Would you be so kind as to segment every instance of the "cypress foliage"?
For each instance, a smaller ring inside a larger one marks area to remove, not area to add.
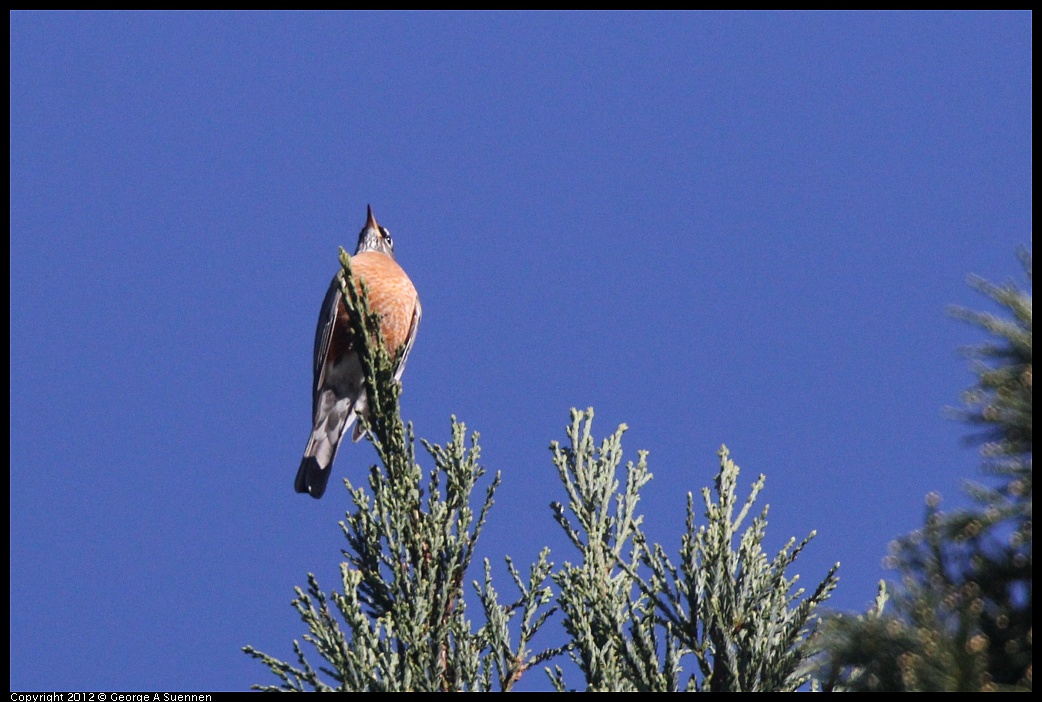
[[[802,589],[793,589],[799,576],[786,577],[786,570],[813,537],[813,533],[796,546],[793,538],[771,559],[764,552],[767,506],[742,530],[766,478],[761,474],[743,503],[736,497],[739,469],[723,446],[714,491],[702,489],[705,524],[698,527],[693,494],[688,495],[687,524],[675,566],[661,545],[648,543],[641,530],[642,517],[636,511],[640,490],[651,478],[643,451],[637,463],[627,463],[625,488],[620,492],[614,473],[621,462],[623,425],[596,450],[591,435],[592,409],[583,414],[573,410],[569,449],[553,444],[554,460],[569,497],[568,510],[559,504],[552,505],[557,519],[583,557],[580,565],[565,564],[554,576],[570,643],[569,653],[584,676],[587,690],[703,691],[793,691],[810,680],[808,637],[815,625],[814,611],[835,589],[837,563],[808,598]],[[551,675],[558,690],[566,689],[560,668]],[[686,663],[695,669],[683,681]]]

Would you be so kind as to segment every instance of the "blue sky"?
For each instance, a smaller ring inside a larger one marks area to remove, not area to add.
[[[353,248],[368,202],[394,236],[399,260],[419,290],[425,313],[404,379],[403,414],[429,441],[446,442],[452,413],[480,433],[485,465],[504,478],[478,553],[497,564],[498,589],[509,592],[501,556],[527,564],[548,544],[555,562],[576,559],[547,506],[563,496],[546,446],[563,437],[570,407],[595,407],[598,436],[625,422],[627,457],[647,448],[653,477],[642,503],[649,536],[676,550],[687,492],[712,483],[721,443],[743,469],[742,486],[765,472],[769,546],[819,531],[794,568],[812,586],[839,560],[841,584],[830,604],[859,611],[872,599],[889,540],[920,525],[927,491],[960,505],[959,482],[977,476],[977,451],[961,442],[966,430],[943,415],[973,379],[958,349],[982,337],[945,314],[949,304],[988,308],[964,282],[970,272],[998,282],[1019,275],[1014,249],[1031,237],[1031,14],[233,14],[17,13],[10,15],[11,439],[11,689],[52,690],[233,690],[276,680],[239,650],[245,643],[288,660],[305,629],[288,603],[311,570],[328,590],[338,585],[345,475],[359,483],[375,454],[366,443],[344,447],[322,501],[293,493],[292,483],[310,428],[312,344],[317,314],[341,245]],[[546,687],[535,671],[525,684]]]

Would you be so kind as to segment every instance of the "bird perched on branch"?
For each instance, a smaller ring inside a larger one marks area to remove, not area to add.
[[[368,420],[368,410],[364,375],[358,355],[358,346],[366,340],[356,338],[341,290],[342,270],[334,278],[324,299],[317,326],[314,352],[313,429],[295,480],[295,491],[319,498],[324,494],[341,440],[361,412]],[[394,380],[400,380],[406,360],[415,340],[422,310],[415,287],[394,258],[393,242],[387,229],[379,225],[369,206],[366,224],[360,232],[356,252],[349,262],[356,282],[363,279],[367,283],[369,306],[381,317],[381,331],[389,354],[395,363]],[[356,424],[351,438],[357,442],[365,432]]]

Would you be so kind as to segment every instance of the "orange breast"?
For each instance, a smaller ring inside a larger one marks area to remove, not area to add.
[[[351,268],[355,277],[366,281],[369,289],[369,302],[372,309],[381,315],[381,329],[392,358],[405,343],[409,334],[418,298],[415,288],[403,269],[390,257],[380,252],[364,251],[351,257]],[[346,318],[347,312],[341,299],[338,309],[338,317]]]

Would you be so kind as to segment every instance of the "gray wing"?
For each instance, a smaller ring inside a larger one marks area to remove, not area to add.
[[[334,278],[327,292],[322,305],[316,330],[314,358],[313,412],[312,416],[314,421],[316,414],[320,391],[324,383],[325,369],[325,364],[330,342],[337,317],[337,309],[341,294],[340,285],[341,274],[339,272]]]

